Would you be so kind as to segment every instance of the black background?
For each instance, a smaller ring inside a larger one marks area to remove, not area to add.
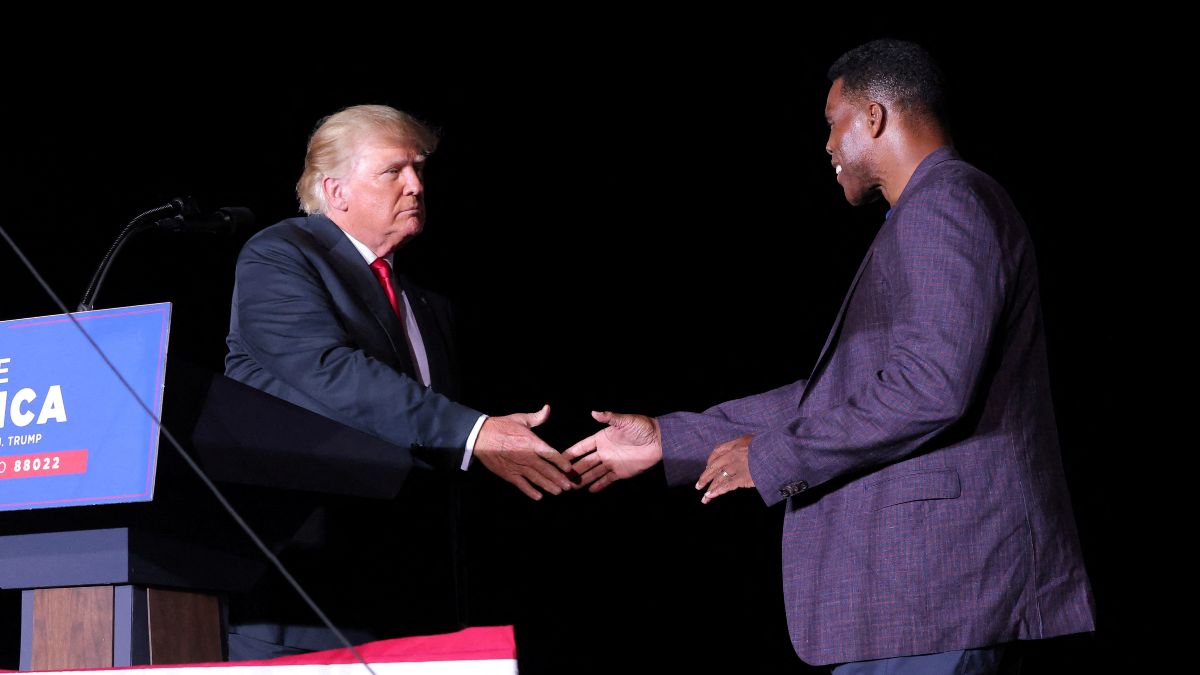
[[[1123,129],[1079,120],[1081,99],[1113,119],[1127,82],[1097,64],[1112,53],[1103,36],[1036,21],[940,23],[875,19],[808,29],[768,17],[710,20],[702,30],[676,22],[608,21],[553,16],[557,30],[499,31],[418,48],[399,37],[332,44],[307,32],[250,47],[218,32],[176,49],[166,37],[121,48],[71,45],[15,54],[3,102],[5,207],[0,222],[70,307],[76,304],[97,262],[126,220],[173,197],[192,194],[205,207],[248,206],[260,224],[229,237],[150,233],[124,247],[97,306],[174,302],[170,356],[221,370],[235,255],[254,230],[296,214],[294,186],[315,120],[349,104],[386,103],[413,113],[440,130],[444,141],[427,168],[427,229],[398,259],[407,273],[456,302],[471,404],[494,415],[553,405],[541,436],[561,450],[596,428],[587,411],[611,409],[651,414],[697,409],[805,377],[885,206],[847,206],[824,151],[825,69],[845,49],[882,35],[919,40],[942,61],[952,85],[955,142],[962,155],[1006,185],[1029,225],[1039,257],[1055,399],[1066,469],[1100,613],[1098,633],[1042,649],[1035,672],[1120,666],[1158,633],[1161,621],[1131,580],[1148,576],[1156,533],[1139,498],[1113,499],[1111,488],[1141,479],[1116,426],[1130,416],[1120,385],[1130,291],[1122,274],[1138,257],[1117,235],[1124,196],[1099,190],[1095,176],[1114,162]],[[778,557],[782,512],[745,490],[702,507],[692,489],[664,489],[659,470],[594,495],[572,494],[533,503],[499,480],[475,480],[467,506],[473,621],[516,624],[522,673],[604,671],[639,663],[673,672],[804,672],[786,637]],[[59,312],[8,249],[0,250],[0,320]],[[16,594],[0,592],[0,667],[15,667]]]

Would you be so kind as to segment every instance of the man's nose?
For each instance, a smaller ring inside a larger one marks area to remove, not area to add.
[[[423,193],[423,182],[419,173],[410,166],[406,171],[405,193],[412,195],[419,195]]]

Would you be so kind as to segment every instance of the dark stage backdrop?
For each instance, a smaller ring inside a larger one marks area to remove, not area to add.
[[[952,85],[956,142],[961,154],[1007,186],[1029,224],[1038,249],[1055,396],[1066,466],[1100,610],[1100,632],[1042,653],[1041,671],[1120,662],[1158,630],[1129,579],[1151,565],[1141,553],[1156,534],[1142,522],[1148,508],[1111,500],[1111,485],[1130,479],[1112,423],[1118,400],[1109,367],[1123,347],[1113,322],[1122,284],[1110,267],[1120,256],[1107,221],[1084,207],[1089,168],[1104,161],[1103,144],[1070,123],[1082,82],[1096,83],[1077,37],[1049,29],[979,35],[881,21],[855,30],[738,32],[735,50],[723,38],[629,31],[586,40],[528,35],[463,47],[332,49],[306,63],[278,48],[265,57],[191,55],[185,59],[82,51],[54,68],[27,54],[2,103],[5,204],[0,221],[72,308],[98,261],[126,220],[175,196],[192,195],[205,207],[250,206],[262,227],[298,213],[293,192],[307,136],[318,118],[352,103],[379,102],[410,111],[441,130],[444,142],[427,167],[427,230],[398,260],[420,283],[450,296],[458,309],[471,403],[496,415],[553,405],[543,437],[561,450],[596,428],[587,411],[605,409],[655,414],[701,408],[806,376],[862,254],[882,219],[884,206],[848,207],[824,151],[825,69],[842,51],[886,34],[921,40],[943,61]],[[594,495],[572,494],[533,503],[499,480],[474,480],[466,507],[472,616],[476,624],[516,623],[523,673],[607,672],[634,664],[667,672],[805,672],[788,642],[780,589],[779,535],[783,513],[745,490],[703,507],[691,489],[666,490],[659,470]],[[221,370],[235,256],[254,228],[227,237],[149,233],[129,242],[110,275],[98,306],[174,302],[171,356]],[[1,320],[58,312],[9,251],[0,249]],[[0,593],[0,667],[15,667],[16,597]]]

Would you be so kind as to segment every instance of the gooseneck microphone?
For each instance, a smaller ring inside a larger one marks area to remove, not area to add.
[[[76,311],[91,311],[100,288],[114,259],[124,244],[133,234],[150,229],[161,229],[173,231],[231,233],[240,225],[252,225],[255,221],[254,215],[250,209],[242,207],[224,207],[210,214],[203,214],[192,197],[174,198],[166,204],[148,210],[136,216],[121,232],[101,261],[86,290]]]
[[[231,234],[241,225],[253,225],[256,218],[250,209],[243,207],[223,207],[209,214],[189,213],[183,213],[159,220],[154,223],[153,228],[173,231],[204,232]]]

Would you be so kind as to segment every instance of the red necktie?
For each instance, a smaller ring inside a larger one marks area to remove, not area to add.
[[[415,379],[427,387],[430,383],[426,365],[423,369],[420,359],[417,356],[417,352],[412,343],[412,339],[405,318],[400,310],[397,295],[391,281],[391,267],[384,258],[377,258],[370,266],[383,289],[393,310],[400,322],[411,362],[416,375]]]
[[[370,264],[370,265],[383,289],[394,312],[404,326],[404,319],[400,311],[398,303],[398,299],[392,284],[390,266],[384,258],[380,257]]]

